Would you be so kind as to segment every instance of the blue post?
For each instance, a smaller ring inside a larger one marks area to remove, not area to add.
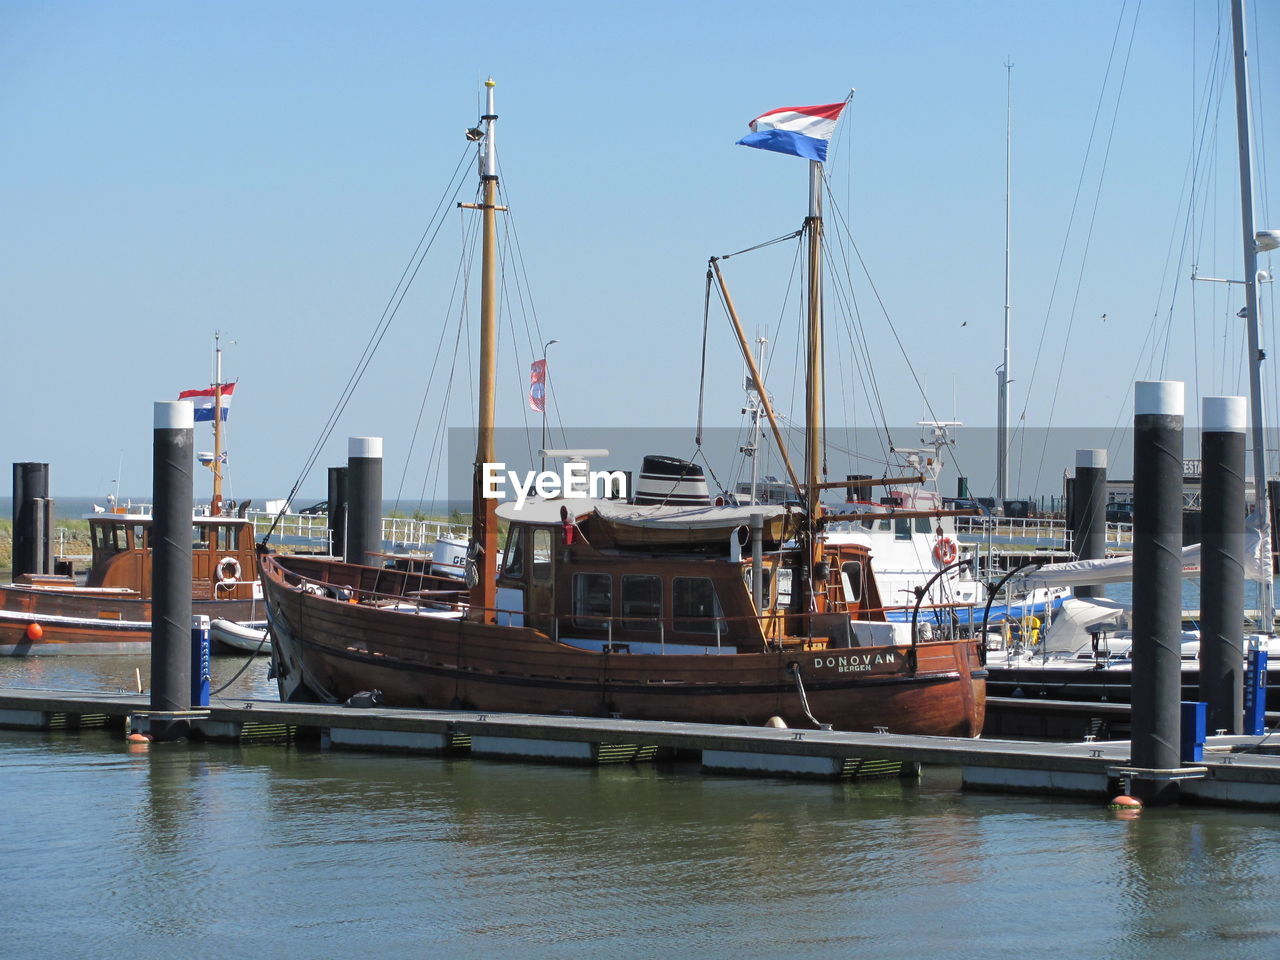
[[[1181,701],[1181,740],[1180,759],[1183,764],[1198,763],[1203,761],[1206,732],[1207,703],[1195,701]]]
[[[196,615],[191,618],[192,643],[191,648],[191,680],[192,684],[191,697],[191,707],[208,707],[210,698],[211,663],[210,656],[210,617],[202,615]]]
[[[1265,715],[1268,654],[1265,649],[1253,648],[1248,651],[1244,693],[1244,716],[1243,733],[1249,736],[1262,736],[1266,730],[1266,722]]]

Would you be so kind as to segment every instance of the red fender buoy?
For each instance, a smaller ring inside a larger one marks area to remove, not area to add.
[[[43,627],[37,622],[31,622],[26,628],[25,633],[27,638],[32,641],[38,641],[42,639],[43,635]]]

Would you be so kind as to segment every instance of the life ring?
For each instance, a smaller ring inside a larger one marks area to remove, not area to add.
[[[950,538],[944,536],[937,541],[933,550],[933,556],[936,562],[941,566],[946,566],[954,562],[958,556],[958,549],[956,543]]]
[[[241,566],[238,560],[234,557],[228,556],[219,561],[217,566],[218,578],[220,583],[235,583],[239,581],[241,576]]]

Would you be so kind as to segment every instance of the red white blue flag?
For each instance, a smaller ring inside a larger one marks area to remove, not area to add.
[[[194,409],[194,420],[198,422],[203,421],[213,422],[214,416],[215,389],[211,387],[203,390],[190,390],[182,391],[179,395],[178,400],[188,399],[193,401]],[[236,384],[228,383],[221,386],[221,420],[226,423],[230,400]]]
[[[738,144],[805,158],[822,162],[826,160],[828,144],[847,101],[832,104],[781,108],[766,112],[749,123],[752,133],[739,140]]]
[[[541,413],[545,411],[546,362],[546,358],[533,361],[531,365],[530,374],[529,406],[533,411]]]

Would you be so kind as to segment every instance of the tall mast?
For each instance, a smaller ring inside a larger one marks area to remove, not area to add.
[[[479,163],[482,192],[482,252],[481,323],[477,450],[473,481],[473,520],[472,543],[481,550],[477,559],[478,581],[470,589],[472,619],[491,623],[495,620],[498,531],[495,499],[482,497],[481,476],[484,464],[494,462],[495,385],[497,356],[497,282],[496,221],[498,180],[495,135],[494,79],[486,79],[486,111],[482,118],[483,127]]]
[[[1004,277],[1005,281],[1004,312],[1004,343],[1002,364],[997,368],[998,394],[996,487],[997,498],[1001,501],[1008,497],[1009,436],[1011,423],[1010,382],[1011,305],[1011,268],[1010,247],[1011,225],[1011,72],[1013,64],[1006,60],[1007,82],[1006,136],[1006,200]]]
[[[222,443],[222,373],[220,339],[220,331],[215,331],[214,381],[213,386],[214,392],[213,419],[214,441],[213,459],[211,465],[213,476],[213,484],[210,508],[210,515],[219,516],[222,511],[222,471],[221,467]]]
[[[1245,26],[1243,0],[1231,0],[1241,203],[1246,321],[1250,362],[1251,438],[1253,449],[1253,477],[1255,500],[1266,559],[1265,578],[1259,585],[1260,631],[1269,634],[1273,631],[1274,611],[1270,513],[1268,503],[1264,416],[1261,367],[1264,357],[1261,347],[1257,289],[1257,250],[1253,218],[1250,145],[1250,110],[1246,58]]]
[[[820,504],[823,431],[822,410],[823,368],[822,257],[822,162],[810,159],[809,212],[805,222],[809,254],[808,285],[808,339],[806,395],[805,509],[809,521],[810,541],[809,562],[815,565],[820,558],[817,534],[821,508]]]

